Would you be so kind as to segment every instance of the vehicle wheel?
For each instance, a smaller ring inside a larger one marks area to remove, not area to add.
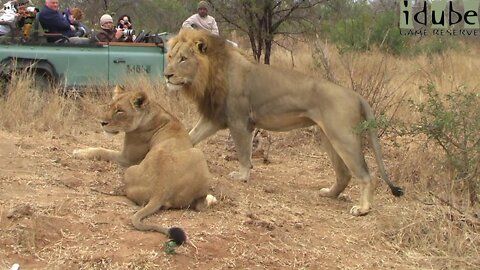
[[[4,75],[0,75],[0,98],[5,97],[8,93],[9,89],[8,91],[9,83],[8,76]]]
[[[47,91],[51,89],[52,89],[53,83],[53,81],[49,73],[41,70],[36,70],[34,74],[34,78],[33,87],[39,90],[43,91]]]

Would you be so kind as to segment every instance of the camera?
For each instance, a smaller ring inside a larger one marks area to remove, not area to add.
[[[133,36],[135,34],[135,30],[133,29],[123,29],[123,36]]]
[[[82,37],[86,36],[87,32],[87,29],[86,31],[85,27],[84,27],[81,26],[77,27],[75,32],[74,35],[74,36],[78,37]]]

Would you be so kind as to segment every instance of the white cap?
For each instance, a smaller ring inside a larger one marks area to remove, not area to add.
[[[102,27],[105,23],[112,22],[113,24],[113,19],[109,14],[105,14],[101,16],[100,20],[100,24]]]

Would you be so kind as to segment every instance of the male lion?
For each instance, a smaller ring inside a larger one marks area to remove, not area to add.
[[[151,100],[145,92],[139,91],[128,92],[117,86],[114,91],[113,100],[102,113],[100,125],[107,134],[117,134],[125,131],[124,143],[122,152],[101,148],[90,148],[74,150],[73,155],[77,158],[113,161],[127,167],[124,178],[126,196],[139,205],[145,206],[133,215],[131,219],[135,229],[146,231],[157,231],[168,236],[180,245],[187,239],[184,233],[180,228],[167,228],[156,225],[143,223],[142,219],[154,213],[160,209],[179,208],[185,208],[190,207],[196,209],[207,206],[217,200],[211,195],[207,195],[211,177],[203,153],[193,146],[186,130],[179,120],[163,109],[161,105]]]
[[[183,91],[196,102],[202,117],[193,129],[189,132],[194,145],[224,128],[229,128],[236,147],[240,164],[240,171],[230,174],[237,179],[246,180],[250,177],[252,132],[255,127],[275,131],[285,131],[317,124],[321,130],[323,140],[337,176],[337,182],[330,188],[325,188],[320,191],[322,196],[336,197],[345,189],[351,178],[352,174],[361,181],[361,193],[360,204],[349,211],[356,216],[368,213],[371,206],[374,187],[362,151],[361,136],[354,131],[361,121],[374,119],[372,111],[367,102],[355,92],[325,80],[316,79],[294,70],[283,69],[251,62],[237,49],[227,45],[223,39],[199,30],[182,29],[176,36],[169,41],[168,65],[165,72],[168,89],[172,91]],[[369,135],[382,178],[388,185],[395,196],[403,196],[403,190],[390,182],[385,171],[376,130],[370,128]]]

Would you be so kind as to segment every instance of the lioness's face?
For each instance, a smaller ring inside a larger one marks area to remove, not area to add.
[[[196,79],[197,72],[201,68],[199,62],[198,55],[195,53],[196,47],[190,43],[184,42],[177,42],[171,49],[168,54],[168,63],[167,67],[165,71],[165,76],[168,90],[173,91],[185,90],[189,88]]]
[[[104,131],[109,134],[116,134],[120,132],[130,132],[139,128],[146,113],[145,111],[145,107],[147,103],[147,98],[144,92],[127,92],[125,93],[115,94],[115,95],[111,103],[105,106],[101,118],[101,125]]]

